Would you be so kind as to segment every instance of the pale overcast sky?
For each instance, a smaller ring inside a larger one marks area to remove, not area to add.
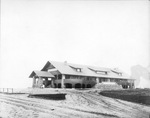
[[[128,1],[124,0],[118,1],[114,1],[80,0],[42,0],[2,0],[1,3],[1,79],[0,87],[31,87],[32,79],[28,77],[33,70],[40,70],[45,65],[48,60],[59,61],[66,61],[72,63],[114,68],[117,67],[129,74],[131,66],[139,64],[145,67],[149,65],[149,39],[150,23],[149,25],[150,17],[149,18],[150,10],[150,2],[147,0]]]

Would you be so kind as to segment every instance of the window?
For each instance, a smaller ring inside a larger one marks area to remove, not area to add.
[[[114,79],[114,82],[119,82],[119,79]]]
[[[102,81],[101,77],[100,79],[99,77],[99,83],[103,82]]]
[[[91,77],[87,77],[88,82],[89,81],[93,79]]]
[[[92,80],[96,81],[96,78],[92,78]]]
[[[70,75],[65,75],[65,79],[70,79]]]
[[[108,72],[100,71],[96,71],[97,74],[108,74]]]
[[[103,78],[102,81],[103,82],[107,82],[107,78]]]
[[[115,69],[111,70],[111,71],[119,75],[120,76],[122,76],[122,72]]]
[[[81,69],[79,68],[76,69],[77,72],[81,72]]]
[[[72,76],[74,75],[70,76],[71,79],[76,79],[76,76]]]
[[[82,68],[75,66],[70,65],[71,68],[78,72],[82,72],[81,71]]]
[[[62,75],[60,73],[58,76],[58,79],[62,79]]]
[[[108,69],[99,69],[89,68],[89,69],[98,74],[100,74],[107,75],[109,71]]]

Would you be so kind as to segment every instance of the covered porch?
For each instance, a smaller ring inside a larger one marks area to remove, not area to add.
[[[54,78],[55,78],[50,72],[42,71],[34,71],[30,74],[29,78],[33,78],[33,82],[32,87],[35,88],[51,88],[52,87],[53,89],[54,85]]]

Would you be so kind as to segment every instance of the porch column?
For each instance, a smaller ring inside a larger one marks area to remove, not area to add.
[[[51,78],[51,85],[53,89],[54,87],[54,78]]]
[[[96,82],[98,85],[99,82],[99,78],[96,78]]]
[[[72,88],[75,88],[75,84],[73,82],[72,84]]]
[[[43,80],[42,77],[39,77],[38,82],[38,86],[40,89],[43,84]]]
[[[32,88],[35,88],[36,80],[35,76],[33,76],[33,79]]]
[[[65,78],[65,75],[62,75],[61,86],[61,88],[65,88],[64,82]]]
[[[109,79],[108,77],[107,82],[110,82],[110,78]]]

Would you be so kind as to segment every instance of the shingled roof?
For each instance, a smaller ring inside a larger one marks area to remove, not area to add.
[[[50,68],[52,68],[52,67],[57,69],[59,73],[60,72],[61,74],[72,75],[84,76],[97,77],[102,77],[111,78],[126,79],[130,79],[130,76],[123,72],[118,69],[119,72],[121,72],[121,75],[118,74],[112,71],[113,69],[108,68],[96,67],[84,65],[73,64],[64,62],[48,61],[42,69],[42,71],[46,71]],[[71,67],[80,68],[81,70],[81,72],[76,71],[74,68]],[[103,72],[107,72],[107,74],[103,73],[105,74],[101,73],[96,73],[96,71]]]

